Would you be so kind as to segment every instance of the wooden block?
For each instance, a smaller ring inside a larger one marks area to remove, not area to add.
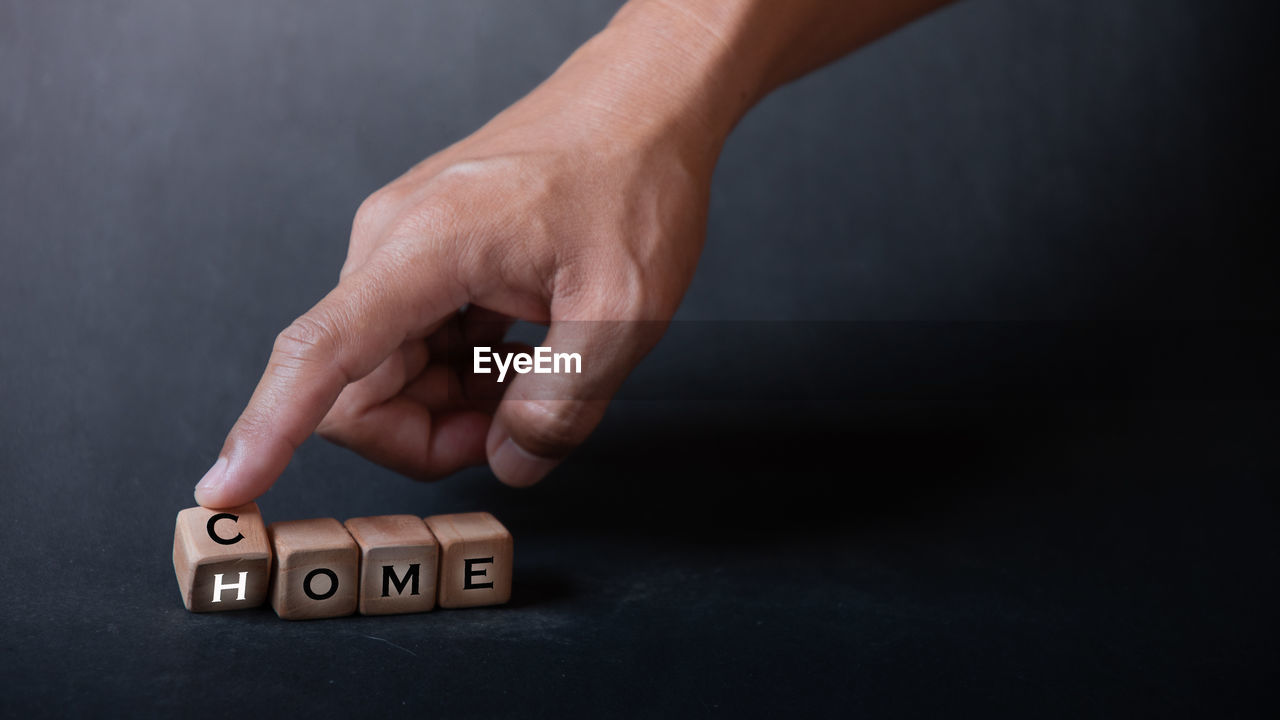
[[[353,518],[346,521],[345,526],[360,548],[360,589],[358,607],[360,614],[377,615],[424,612],[434,609],[436,597],[438,545],[434,536],[421,518],[413,515],[388,515],[372,517]]]
[[[173,563],[184,604],[191,612],[207,612],[242,609],[260,606],[266,600],[271,574],[271,548],[261,514],[256,504],[252,503],[226,510],[212,510],[201,507],[186,508],[177,514],[173,554]]]
[[[514,551],[512,536],[498,520],[487,512],[470,513],[432,516],[425,518],[425,522],[435,536],[441,547],[438,598],[439,605],[444,608],[455,608],[502,604],[510,600]]]
[[[353,614],[357,608],[359,548],[341,523],[331,518],[313,519],[272,523],[267,528],[276,562],[270,594],[271,604],[280,618],[292,620],[337,617]]]

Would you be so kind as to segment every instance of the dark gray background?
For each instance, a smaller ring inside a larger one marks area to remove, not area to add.
[[[321,442],[308,443],[261,505],[267,519],[489,509],[517,536],[516,595],[508,608],[287,624],[265,610],[197,617],[182,610],[170,565],[172,523],[252,390],[276,332],[335,282],[353,212],[364,196],[520,97],[611,16],[616,3],[561,0],[439,2],[49,2],[0,0],[0,578],[0,709],[4,714],[287,711],[321,715],[405,710],[450,715],[895,713],[1200,714],[1219,708],[1249,714],[1275,704],[1277,575],[1274,405],[1264,388],[1277,359],[1262,343],[1276,328],[1266,302],[1274,282],[1275,116],[1267,107],[1275,16],[1262,2],[975,0],[957,5],[775,94],[743,122],[726,149],[714,185],[708,246],[675,328],[637,373],[599,431],[574,460],[535,490],[506,490],[481,468],[430,486],[408,482]]]

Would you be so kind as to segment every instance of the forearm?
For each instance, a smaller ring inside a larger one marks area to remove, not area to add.
[[[257,390],[196,492],[205,507],[234,507],[263,494],[285,468],[295,447],[314,431],[414,477],[436,477],[485,460],[506,483],[521,486],[536,482],[587,437],[603,416],[605,404],[657,339],[691,281],[705,233],[710,182],[722,142],[749,108],[778,86],[836,58],[941,4],[943,0],[633,0],[542,84],[475,133],[413,167],[363,203],[352,225],[351,243],[338,286],[280,335]],[[509,317],[551,322],[544,344],[588,357],[581,375],[523,375],[491,397],[482,391],[461,404],[453,389],[474,375],[431,350],[477,328],[501,326],[486,344],[500,344]],[[580,319],[657,321],[578,323]]]
[[[674,7],[699,22],[733,51],[740,84],[751,102],[757,102],[775,89],[845,55],[950,2],[946,0],[631,0],[638,12],[658,12]]]
[[[566,68],[591,65],[603,101],[638,124],[693,123],[708,129],[721,142],[747,111],[776,88],[846,54],[943,5],[950,0],[631,0],[620,10],[610,24],[566,62]]]

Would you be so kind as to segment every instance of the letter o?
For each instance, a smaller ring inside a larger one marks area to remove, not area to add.
[[[335,573],[331,570],[327,568],[317,568],[308,573],[303,582],[303,589],[305,594],[312,600],[321,601],[332,597],[336,592],[338,588],[338,579]],[[315,593],[311,588],[312,579],[319,574],[327,575],[330,581],[330,586],[326,593],[320,594]]]

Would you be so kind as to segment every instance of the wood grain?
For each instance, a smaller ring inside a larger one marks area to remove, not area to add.
[[[514,552],[512,534],[495,518],[487,512],[429,516],[424,520],[440,544],[440,559],[438,603],[442,608],[457,608],[503,604],[509,601],[511,595]]]
[[[358,604],[359,548],[342,524],[333,518],[312,519],[272,523],[267,528],[276,560],[270,593],[271,604],[280,618],[294,620],[345,616],[355,612]]]
[[[375,615],[426,612],[435,608],[439,548],[435,537],[420,517],[413,515],[387,515],[370,517],[353,518],[346,521],[345,526],[360,548],[360,588],[358,608],[362,615]]]
[[[260,606],[266,600],[271,574],[272,554],[266,527],[256,504],[250,503],[239,507],[223,510],[212,510],[201,507],[186,508],[177,514],[173,550],[173,565],[184,604],[191,612],[208,612],[244,609]]]

